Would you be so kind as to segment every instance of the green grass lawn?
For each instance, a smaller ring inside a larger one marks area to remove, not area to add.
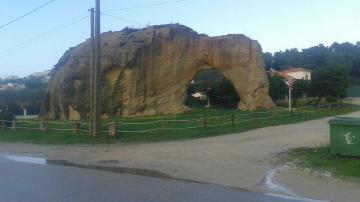
[[[342,107],[334,109],[330,111],[325,107],[320,110],[312,107],[305,109],[296,109],[292,116],[287,110],[269,112],[261,110],[255,114],[234,109],[217,109],[197,108],[182,114],[176,115],[124,118],[113,121],[120,121],[118,138],[113,138],[109,137],[107,132],[108,126],[102,126],[103,133],[98,138],[93,138],[84,132],[75,135],[72,131],[56,131],[50,129],[52,128],[71,129],[74,124],[69,124],[49,123],[49,132],[41,132],[35,129],[39,127],[39,123],[25,123],[26,127],[33,130],[19,129],[15,131],[8,129],[0,130],[0,141],[5,142],[24,142],[40,144],[75,144],[84,143],[95,144],[121,142],[126,143],[134,143],[183,140],[215,136],[241,132],[257,128],[294,123],[347,113],[360,110],[360,106],[355,105],[343,104]],[[207,127],[204,127],[204,119],[206,116]],[[87,131],[87,125],[83,125],[82,129]],[[113,122],[109,120],[104,122],[104,125]],[[234,122],[232,126],[232,115]],[[219,118],[209,118],[211,117],[221,117]],[[142,124],[136,125],[131,123]],[[135,132],[137,131],[145,131],[143,132]]]
[[[322,147],[314,148],[300,148],[289,151],[280,155],[280,159],[284,160],[288,162],[295,163],[295,165],[301,168],[307,168],[314,169],[318,171],[327,171],[331,173],[336,176],[342,177],[360,178],[360,158],[342,157],[337,156],[330,153],[330,147],[326,146]]]

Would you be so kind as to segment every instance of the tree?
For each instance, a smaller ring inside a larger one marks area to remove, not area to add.
[[[265,65],[265,69],[268,70],[270,70],[272,67],[273,59],[274,59],[272,54],[267,52],[263,54],[264,61]]]
[[[270,65],[276,70],[282,70],[291,67],[298,66],[313,70],[312,80],[309,94],[312,95],[314,103],[319,103],[324,98],[329,102],[339,101],[347,96],[347,89],[349,85],[359,85],[360,81],[360,41],[355,44],[345,42],[347,43],[334,43],[330,46],[325,46],[321,44],[300,51],[296,49],[290,49],[274,53],[272,58],[270,54],[264,53],[264,61],[267,67]],[[276,90],[270,89],[270,94],[275,101],[279,96]],[[274,89],[274,84],[269,87]],[[297,90],[295,86],[295,95]],[[294,103],[296,106],[296,99]],[[271,64],[270,61],[274,61]],[[271,82],[276,82],[272,80]]]
[[[290,49],[274,53],[273,58],[272,55],[264,52],[264,61],[268,69],[270,65],[277,70],[281,70],[291,66],[295,66],[304,67],[308,69],[315,70],[325,67],[345,67],[349,69],[349,74],[355,82],[360,79],[360,42],[353,44],[347,42],[345,43],[334,43],[330,46],[325,46],[322,44],[299,51],[296,49]],[[273,62],[270,64],[272,60]]]
[[[21,107],[15,102],[8,102],[6,106],[7,109],[5,110],[12,114],[19,115],[21,112]]]
[[[240,98],[233,85],[229,80],[225,79],[221,80],[223,81],[212,83],[207,93],[210,99],[212,105],[223,107],[230,108],[234,108],[238,107],[238,105]]]
[[[12,124],[8,121],[10,121],[14,120],[14,115],[8,111],[6,110],[1,110],[0,113],[0,120],[6,120],[5,125],[8,127],[12,126],[10,125]]]
[[[284,98],[288,91],[288,87],[286,83],[285,83],[281,77],[277,76],[273,76],[269,75],[268,77],[269,81],[269,93],[274,102],[275,102],[280,99]]]
[[[37,90],[35,89],[40,89],[44,88],[44,85],[42,81],[40,80],[42,79],[34,78],[29,78],[31,79],[26,79],[24,83],[27,89],[32,89]]]
[[[20,105],[28,109],[28,114],[39,114],[40,110],[41,104],[45,96],[46,88],[46,83],[42,82],[41,78],[40,78],[30,76],[25,78],[4,79],[0,81],[4,83],[14,83],[18,84],[25,85],[25,89],[18,89],[0,90],[0,106],[6,109],[11,113],[16,114],[22,114]]]
[[[342,54],[336,54],[328,57],[325,61],[324,67],[328,68],[332,68],[334,69],[338,68],[346,70],[350,70],[351,69],[353,65],[349,59],[347,59],[345,58],[347,57]]]
[[[193,93],[198,92],[202,92],[206,94],[209,98],[212,105],[219,107],[234,108],[238,107],[239,99],[240,99],[232,83],[226,78],[219,71],[215,70],[205,70],[200,72],[195,76],[193,80],[194,82],[189,85],[188,92],[189,98]],[[194,105],[194,100],[188,99],[187,103],[192,102]],[[201,105],[206,103],[200,101]]]
[[[296,107],[298,99],[304,96],[305,95],[309,94],[311,88],[310,84],[311,85],[309,80],[304,80],[300,79],[302,80],[296,80],[293,84],[292,96],[293,102],[292,101],[293,107]]]
[[[294,48],[295,49],[288,49],[283,52],[281,51],[274,54],[273,62],[274,68],[274,69],[278,70],[282,70],[287,68],[290,66],[299,66],[303,65],[304,61],[303,62],[302,52],[299,52],[298,49]]]
[[[316,104],[320,102],[322,98],[326,97],[330,98],[331,97],[336,98],[337,102],[338,101],[346,97],[347,93],[347,89],[349,85],[349,79],[348,70],[344,68],[334,67],[324,67],[317,70],[313,73],[313,78],[311,84],[311,92],[313,97],[317,97]]]

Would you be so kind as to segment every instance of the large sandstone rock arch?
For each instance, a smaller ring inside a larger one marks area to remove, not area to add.
[[[177,24],[148,27],[140,30],[126,29],[120,32],[110,32],[102,34],[102,70],[103,74],[102,107],[104,116],[129,116],[177,113],[183,112],[186,108],[184,104],[187,94],[187,87],[198,71],[209,68],[214,68],[221,72],[224,76],[232,82],[240,97],[239,109],[246,110],[253,110],[259,108],[270,108],[275,106],[268,94],[268,82],[264,68],[261,46],[255,41],[243,35],[232,35],[213,37],[199,34],[187,27]],[[65,53],[53,70],[46,99],[44,103],[42,114],[53,118],[72,119],[87,118],[89,105],[89,76],[91,56],[90,41],[88,40]]]

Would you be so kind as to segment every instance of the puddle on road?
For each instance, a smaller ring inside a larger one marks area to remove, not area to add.
[[[291,192],[288,188],[281,184],[274,181],[275,175],[278,172],[285,169],[290,168],[287,166],[283,166],[278,168],[270,170],[266,173],[265,180],[265,185],[267,189],[271,193],[264,193],[267,195],[280,198],[297,201],[308,202],[328,202],[330,201],[323,200],[319,200],[301,197],[297,196],[295,193]]]
[[[155,170],[138,168],[124,167],[113,166],[95,165],[86,165],[68,161],[66,160],[51,160],[43,158],[37,157],[22,156],[10,155],[4,155],[5,158],[12,161],[26,163],[42,165],[55,165],[59,166],[72,167],[86,169],[97,170],[110,172],[122,174],[136,175],[150,177],[160,178],[167,179],[184,181],[193,183],[208,184],[208,183],[201,182],[193,180],[178,178],[173,177],[165,173]],[[106,160],[99,163],[118,163],[118,160]]]
[[[172,178],[171,176],[159,171],[147,169],[135,168],[123,167],[111,166],[91,165],[87,165],[79,164],[71,162],[64,160],[47,160],[47,164],[64,166],[82,168],[86,169],[99,170],[117,173],[124,174],[138,175],[145,176],[163,178]]]
[[[267,171],[265,178],[265,184],[267,189],[272,192],[289,195],[290,196],[297,196],[289,190],[289,189],[284,186],[280,184],[275,182],[274,179],[275,175],[277,172],[286,168],[286,166],[282,166],[282,167],[274,169]]]
[[[104,161],[99,161],[100,163],[107,164],[115,163],[119,163],[119,161],[117,160],[102,160]]]
[[[8,155],[6,155],[5,158],[12,161],[19,162],[35,164],[41,165],[45,165],[47,164],[47,160],[43,158],[35,157],[18,156]]]
[[[9,155],[5,155],[4,157],[9,160],[16,162],[27,163],[41,165],[54,165],[80,168],[87,169],[99,170],[111,172],[125,174],[138,175],[151,177],[164,178],[168,178],[168,179],[172,178],[171,176],[166,174],[159,171],[147,169],[134,168],[124,167],[109,166],[91,165],[84,165],[71,162],[64,160],[48,160],[44,158],[36,157],[23,156]],[[109,163],[109,162],[113,163],[116,161],[110,160],[112,161],[101,162],[104,163]]]
[[[162,178],[175,180],[179,180],[193,183],[208,184],[208,183],[201,182],[193,180],[175,178],[162,172],[154,170],[146,169],[135,168],[123,167],[107,166],[93,165],[84,165],[71,162],[64,160],[48,160],[44,158],[36,157],[20,156],[10,155],[6,155],[5,158],[12,161],[26,163],[42,165],[54,165],[72,167],[87,169],[106,171],[115,173],[135,175]],[[321,200],[316,200],[305,198],[299,197],[297,196],[285,187],[273,181],[275,174],[279,171],[286,168],[284,166],[279,168],[271,170],[266,173],[265,180],[265,184],[268,190],[273,193],[265,193],[265,195],[286,199],[297,201],[310,202],[328,202]],[[101,163],[115,163],[115,160],[109,160],[108,161],[104,161]]]

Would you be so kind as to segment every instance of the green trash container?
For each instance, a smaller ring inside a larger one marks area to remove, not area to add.
[[[332,154],[347,156],[360,157],[360,118],[344,117],[336,117],[329,121],[330,129],[330,149]]]

